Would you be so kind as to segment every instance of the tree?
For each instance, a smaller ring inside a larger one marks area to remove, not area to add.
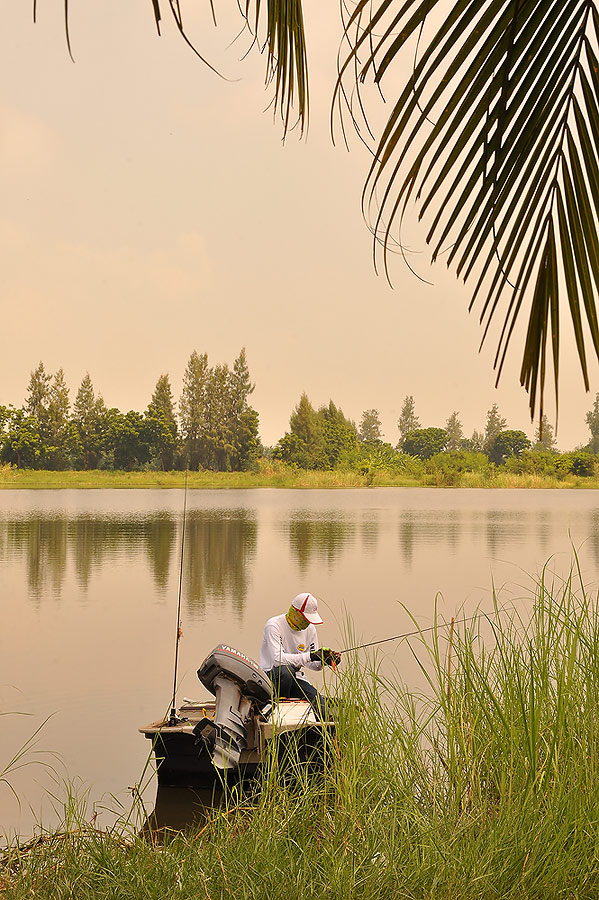
[[[357,430],[355,424],[350,420],[346,418],[341,409],[337,407],[331,399],[328,406],[320,408],[318,414],[321,424],[321,432],[323,437],[324,468],[331,470],[335,468],[344,457],[348,457],[357,447]]]
[[[382,443],[382,428],[378,412],[375,408],[363,411],[358,434],[358,441],[365,443]]]
[[[448,436],[447,439],[446,449],[450,451],[456,451],[462,448],[463,442],[464,441],[462,424],[459,419],[459,412],[454,411],[448,419],[445,426],[445,430]]]
[[[253,464],[258,454],[260,446],[258,434],[259,417],[257,412],[249,404],[249,396],[253,393],[255,386],[251,381],[245,348],[243,348],[234,363],[230,381],[232,446],[233,446],[231,466],[236,470],[245,470]]]
[[[299,402],[290,416],[290,429],[278,443],[273,451],[273,456],[298,467],[308,469],[321,469],[325,467],[324,439],[322,431],[322,421],[314,409],[307,395],[303,393]]]
[[[105,404],[101,394],[96,396],[92,380],[87,372],[82,380],[74,402],[72,419],[77,437],[77,449],[75,459],[76,466],[85,470],[97,468],[100,462],[108,428],[108,416]]]
[[[226,364],[220,364],[210,370],[206,386],[206,398],[205,415],[206,425],[204,433],[201,438],[201,464],[207,468],[219,471],[226,471],[231,469],[231,459],[234,451],[233,442],[231,404],[231,374]]]
[[[70,419],[70,407],[69,390],[66,384],[62,367],[55,374],[50,384],[47,414],[47,443],[45,463],[50,470],[62,470],[68,468],[77,446],[77,434],[74,426]]]
[[[497,436],[506,429],[507,421],[500,415],[497,403],[493,405],[487,413],[487,418],[484,436],[483,449],[488,454]]]
[[[116,409],[108,410],[109,433],[109,442],[112,453],[115,468],[121,470],[138,470],[148,463],[151,451],[150,444],[150,437],[145,419],[139,412],[132,410],[124,414]]]
[[[423,429],[416,429],[408,433],[403,442],[403,452],[412,456],[416,456],[422,459],[429,459],[436,454],[441,452],[445,449],[448,438],[447,430],[433,427]]]
[[[52,376],[46,372],[43,362],[40,361],[38,367],[31,373],[27,391],[27,396],[24,409],[26,415],[32,417],[37,421],[42,432],[46,431],[48,424],[48,409],[50,401],[50,385],[52,380]]]
[[[547,416],[543,414],[541,421],[536,430],[535,437],[535,441],[534,450],[540,450],[553,451],[556,447],[556,441],[553,428]]]
[[[160,376],[145,414],[150,444],[150,454],[162,470],[169,470],[173,468],[177,442],[177,426],[172,391],[168,375],[164,374]]]
[[[590,451],[594,453],[599,453],[599,393],[597,393],[595,399],[592,410],[588,411],[585,417],[585,420],[591,432],[591,439],[588,446]]]
[[[404,400],[398,422],[398,426],[400,434],[400,439],[398,443],[398,449],[402,448],[406,436],[411,432],[420,428],[420,421],[415,414],[415,406],[413,397],[409,394]]]
[[[5,424],[5,432],[3,438],[2,457],[3,461],[16,464],[20,468],[26,468],[37,469],[41,467],[44,456],[45,445],[39,432],[39,423],[36,417],[27,414],[26,409],[12,409]]]
[[[200,463],[201,453],[201,440],[207,429],[206,412],[206,385],[209,373],[207,353],[201,356],[194,350],[191,354],[183,378],[183,387],[180,402],[180,421],[184,452],[190,469],[196,469]]]
[[[475,429],[472,434],[471,438],[465,440],[465,449],[470,450],[476,452],[482,452],[484,447],[484,434]]]
[[[497,465],[503,464],[509,456],[519,457],[524,450],[529,450],[532,444],[524,432],[516,430],[504,430],[497,435],[490,446],[488,454],[489,460]]]

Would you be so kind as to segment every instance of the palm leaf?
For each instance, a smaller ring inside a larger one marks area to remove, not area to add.
[[[520,379],[529,394],[531,415],[542,412],[546,372],[551,358],[557,395],[561,306],[568,308],[585,387],[589,386],[587,343],[599,357],[597,298],[599,288],[599,70],[596,55],[599,16],[593,0],[459,0],[448,12],[440,0],[359,0],[345,21],[344,37],[350,48],[341,62],[334,101],[343,121],[347,109],[355,126],[363,132],[363,121],[355,114],[367,108],[362,97],[359,105],[347,101],[369,81],[385,92],[388,84],[397,87],[396,69],[419,42],[411,77],[401,85],[373,154],[363,197],[364,211],[376,236],[375,250],[388,274],[389,254],[401,240],[407,206],[415,205],[426,226],[432,261],[447,251],[447,265],[472,286],[472,304],[479,305],[484,342],[493,324],[498,333],[495,366],[499,379],[518,321],[527,316]]]
[[[284,133],[297,124],[302,133],[308,122],[308,79],[307,56],[301,0],[257,0],[238,0],[240,12],[254,39],[267,58],[266,85],[274,85],[273,105],[282,120]],[[149,0],[159,35],[162,16],[161,3],[168,8],[182,38],[204,64],[217,74],[217,70],[200,52],[185,30],[180,0]],[[72,59],[69,25],[69,0],[64,0],[64,15],[67,46]],[[37,13],[37,0],[33,0],[33,15],[35,20]],[[215,22],[213,0],[209,0]],[[296,120],[292,122],[292,113],[295,109]],[[264,37],[260,38],[260,31],[264,30]]]

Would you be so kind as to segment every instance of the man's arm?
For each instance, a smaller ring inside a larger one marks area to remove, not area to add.
[[[267,656],[271,662],[271,667],[286,665],[290,666],[296,670],[308,665],[313,666],[310,662],[310,649],[297,653],[286,653],[283,648],[281,635],[276,623],[266,623],[264,631],[264,649]]]

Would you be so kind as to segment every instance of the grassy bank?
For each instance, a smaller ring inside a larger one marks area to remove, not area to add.
[[[552,587],[540,582],[531,619],[524,622],[510,610],[454,628],[444,627],[410,642],[429,683],[423,696],[384,676],[376,660],[345,660],[338,683],[343,699],[336,739],[326,748],[327,762],[323,778],[297,776],[289,785],[274,764],[257,800],[216,812],[202,827],[158,844],[123,830],[101,833],[70,819],[61,833],[24,848],[10,847],[0,861],[1,900],[67,900],[186,900],[226,898],[249,900],[435,898],[439,900],[487,900],[491,898],[596,898],[599,889],[599,611],[583,589],[574,592],[571,582]]]
[[[325,489],[374,487],[415,487],[530,489],[599,489],[599,479],[569,475],[564,478],[532,474],[518,474],[493,468],[488,471],[453,473],[451,479],[431,473],[416,475],[383,470],[368,474],[349,471],[306,471],[285,466],[264,464],[256,472],[221,472],[201,471],[188,473],[188,488],[193,489],[247,489],[258,488]],[[151,471],[128,472],[107,470],[69,471],[23,470],[0,465],[0,489],[140,489],[157,488],[161,489],[184,488],[186,473],[179,471],[173,472]]]

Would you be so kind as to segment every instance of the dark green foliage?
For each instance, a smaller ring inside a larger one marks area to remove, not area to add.
[[[75,468],[88,469],[94,469],[99,466],[105,441],[107,424],[107,411],[101,395],[96,396],[90,376],[86,373],[79,388],[73,407],[73,423],[75,427],[77,438],[77,446],[75,454]]]
[[[580,450],[562,454],[556,461],[556,471],[562,475],[570,473],[579,476],[586,477],[590,477],[594,475],[597,467],[597,456],[590,453],[588,451]]]
[[[174,466],[174,462],[177,450],[177,426],[172,391],[168,375],[160,376],[145,414],[150,446],[150,461],[154,467],[164,470],[171,470]]]
[[[38,419],[28,414],[24,409],[12,409],[5,422],[5,427],[3,435],[2,460],[14,464],[18,467],[35,469],[42,468],[41,462],[45,456],[45,446],[40,431]]]
[[[448,437],[447,430],[440,428],[430,427],[423,429],[417,429],[407,433],[402,443],[402,448],[405,453],[416,456],[421,459],[429,459],[433,456],[443,451],[447,443]]]
[[[555,452],[544,449],[538,443],[532,450],[525,449],[517,456],[509,456],[505,461],[505,469],[516,474],[528,474],[549,477],[567,474],[567,468],[560,468],[560,461],[563,457]]]
[[[106,443],[109,457],[114,468],[122,470],[134,470],[142,468],[149,462],[151,453],[151,436],[147,422],[142,414],[133,410],[124,414],[115,408],[108,410],[107,419],[108,426]]]
[[[243,470],[251,468],[256,458],[259,446],[258,431],[258,414],[249,404],[249,396],[255,388],[251,382],[244,348],[242,349],[231,371],[226,364],[209,368],[207,354],[199,356],[196,351],[192,353],[185,373],[180,408],[182,447],[183,460],[193,469],[204,468],[218,471]]]
[[[509,457],[513,456],[518,457],[525,450],[529,450],[532,444],[524,432],[516,430],[506,430],[500,432],[491,443],[488,450],[489,460],[497,465],[503,464]]]
[[[486,472],[490,469],[488,457],[484,453],[470,450],[462,450],[460,451],[446,451],[435,454],[426,462],[425,472],[431,476],[432,483],[438,486],[451,487],[459,484],[461,476],[467,472]]]
[[[273,457],[303,469],[331,470],[349,461],[357,448],[358,442],[355,424],[346,418],[340,408],[336,407],[333,401],[316,411],[304,393],[290,418],[290,430],[278,443],[273,452]]]

